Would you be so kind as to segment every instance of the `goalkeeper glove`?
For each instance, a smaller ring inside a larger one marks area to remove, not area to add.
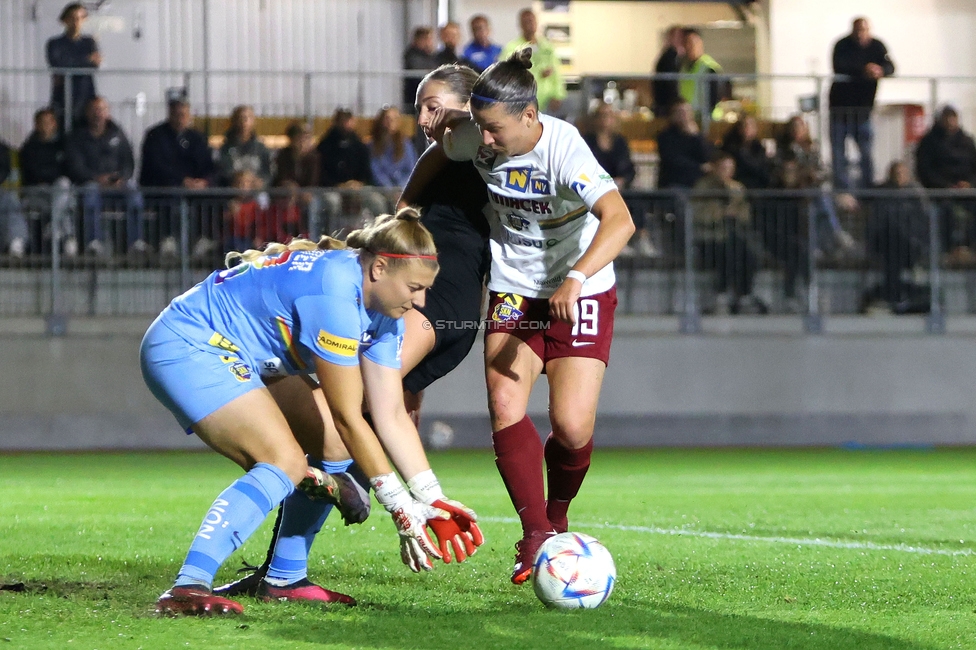
[[[399,536],[402,560],[413,572],[430,571],[433,567],[428,557],[441,558],[441,554],[430,538],[426,530],[427,523],[432,520],[449,520],[451,515],[441,509],[413,500],[394,473],[373,477],[369,480],[379,503],[391,514]]]
[[[418,474],[408,481],[411,495],[418,501],[447,512],[450,516],[449,520],[437,519],[428,520],[427,524],[433,531],[437,539],[441,554],[445,563],[451,563],[451,547],[454,552],[454,557],[459,563],[475,553],[478,546],[484,543],[484,538],[476,522],[477,517],[474,511],[457,501],[447,499],[444,495],[439,483],[432,470],[427,470]]]

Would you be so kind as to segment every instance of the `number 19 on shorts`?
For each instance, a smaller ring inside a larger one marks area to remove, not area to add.
[[[598,335],[599,304],[596,299],[585,298],[578,301],[574,306],[574,317],[575,323],[572,330],[572,336],[594,336]]]

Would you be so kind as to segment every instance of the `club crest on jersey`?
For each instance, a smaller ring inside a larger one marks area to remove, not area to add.
[[[316,340],[318,347],[325,351],[331,352],[340,356],[349,357],[355,356],[358,352],[359,342],[355,339],[336,336],[321,329]]]
[[[578,195],[582,196],[582,194],[588,186],[592,181],[585,174],[581,174],[575,182],[571,183],[570,188]]]
[[[518,295],[505,293],[507,294],[498,294],[502,298],[502,302],[496,305],[492,314],[492,320],[496,322],[504,322],[516,320],[523,316],[523,312],[519,309],[524,301],[524,298]]]
[[[252,374],[250,368],[245,363],[238,361],[229,366],[228,370],[233,374],[238,381],[243,382],[251,381]]]
[[[550,193],[550,185],[548,179],[540,178],[532,178],[530,185],[532,194],[549,195]]]
[[[498,155],[489,147],[483,145],[478,148],[474,163],[476,167],[481,167],[490,170],[492,167]]]
[[[530,221],[524,217],[516,213],[508,213],[507,218],[510,227],[518,231],[522,231],[530,225]]]
[[[507,170],[504,187],[522,192],[528,192],[530,184],[532,168],[516,168]]]

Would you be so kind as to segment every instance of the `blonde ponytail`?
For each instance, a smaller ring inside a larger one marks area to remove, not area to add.
[[[349,233],[345,241],[346,246],[359,249],[362,263],[369,266],[376,257],[386,257],[393,268],[417,260],[434,270],[438,270],[437,253],[432,235],[420,222],[420,214],[415,208],[407,207],[400,210],[394,215],[381,215],[362,228]]]

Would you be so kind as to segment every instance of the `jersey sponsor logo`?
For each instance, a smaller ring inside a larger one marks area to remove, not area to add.
[[[208,342],[209,346],[210,345],[229,352],[238,352],[240,348],[220,333],[214,332]]]
[[[366,331],[361,335],[359,343],[364,346],[369,346],[373,345],[374,341],[375,332]]]
[[[515,168],[507,170],[506,179],[504,184],[507,188],[522,192],[527,192],[529,188],[530,178],[531,178],[532,168]]]
[[[252,376],[251,369],[243,362],[238,361],[230,365],[228,369],[235,377],[239,382],[246,382],[251,380]]]
[[[505,229],[504,234],[507,242],[514,245],[535,248],[539,250],[544,250],[552,247],[559,243],[560,240],[553,238],[545,240],[534,239]]]
[[[530,221],[524,217],[516,213],[508,213],[507,218],[510,227],[520,232],[529,227]]]
[[[323,330],[320,330],[316,343],[322,350],[346,357],[353,357],[358,353],[359,345],[359,341],[355,339],[336,336]]]
[[[541,194],[546,195],[550,194],[550,185],[548,179],[532,178],[531,181],[531,192],[535,194]]]
[[[570,187],[577,195],[581,196],[588,186],[592,181],[585,174],[581,174],[574,182],[570,184]]]
[[[504,196],[493,191],[489,187],[489,197],[492,203],[505,208],[514,209],[537,214],[553,214],[550,201],[538,201]]]
[[[606,181],[613,182],[613,177],[608,174],[604,173],[599,175],[599,179],[602,180]]]
[[[483,145],[478,148],[474,164],[477,167],[481,167],[490,171],[497,157],[497,154],[489,147]]]
[[[504,322],[516,320],[520,318],[524,315],[520,308],[524,301],[524,297],[514,294],[507,293],[497,294],[502,300],[494,309],[491,317],[494,322]]]

